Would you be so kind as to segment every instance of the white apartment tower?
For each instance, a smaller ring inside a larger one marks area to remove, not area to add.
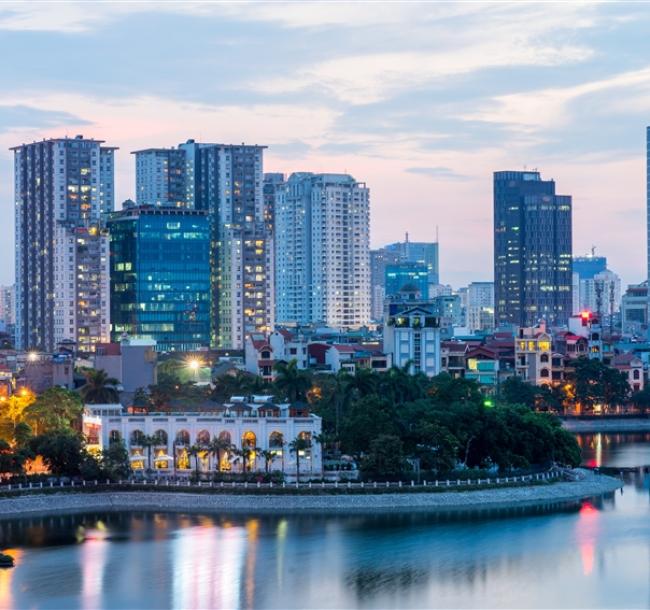
[[[280,323],[323,323],[336,328],[358,328],[370,322],[369,189],[349,175],[335,174],[293,173],[282,187],[278,188],[275,209],[275,242],[276,320]]]
[[[494,328],[494,282],[471,282],[467,288],[467,303],[466,308],[467,326],[470,331],[488,331]]]
[[[92,351],[96,342],[109,340],[109,295],[108,238],[102,227],[102,221],[113,209],[113,148],[102,146],[103,142],[77,136],[73,138],[52,139],[14,147],[15,168],[16,326],[16,346],[20,349],[36,349],[51,352],[62,342],[74,342],[80,352]]]

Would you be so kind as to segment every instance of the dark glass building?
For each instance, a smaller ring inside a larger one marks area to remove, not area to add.
[[[110,220],[111,336],[113,341],[118,341],[124,332],[133,337],[145,337],[157,341],[157,351],[191,351],[210,345],[210,230],[208,218],[205,212],[161,207],[138,207],[113,214]]]
[[[497,326],[532,326],[542,319],[553,325],[565,325],[572,312],[572,197],[555,194],[555,182],[542,180],[539,171],[503,171],[494,173],[494,245],[495,313]]]
[[[580,279],[593,279],[596,274],[607,270],[607,261],[606,257],[592,255],[573,257],[573,272],[578,274]]]
[[[410,288],[416,288],[420,295],[420,299],[427,299],[429,290],[429,270],[427,266],[423,264],[413,263],[399,263],[397,264],[388,264],[385,268],[385,286],[386,296],[396,296],[407,286]]]

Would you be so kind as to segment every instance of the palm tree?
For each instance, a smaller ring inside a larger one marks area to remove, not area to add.
[[[119,393],[116,388],[119,383],[117,379],[108,377],[107,373],[103,370],[97,370],[91,369],[85,372],[86,383],[80,390],[80,394],[86,404],[111,404],[119,402]]]
[[[299,369],[297,360],[293,359],[288,363],[282,361],[277,363],[274,367],[277,374],[274,383],[275,387],[292,403],[302,400],[306,400],[307,393],[311,386],[311,379],[308,373]]]
[[[147,449],[147,468],[148,470],[152,469],[151,455],[151,451],[152,447],[156,444],[158,439],[156,436],[148,435],[143,434],[140,438],[140,445]]]
[[[195,458],[195,474],[198,481],[199,475],[199,457],[201,452],[205,451],[205,448],[196,444],[193,444],[188,449],[188,453],[190,456]]]
[[[310,447],[311,443],[306,438],[298,436],[294,440],[289,443],[289,447],[290,451],[296,454],[296,470],[297,482],[299,482],[300,468],[300,452],[304,451]]]
[[[231,443],[227,440],[223,438],[214,438],[209,445],[208,449],[216,458],[216,470],[219,471],[221,470],[221,456],[223,451],[229,451],[231,448]]]
[[[257,449],[259,455],[264,458],[265,462],[265,471],[268,475],[272,463],[276,456],[275,452],[268,450]]]
[[[364,368],[357,368],[353,376],[348,376],[348,388],[351,390],[356,391],[360,398],[375,392],[377,384],[377,374],[370,369]]]

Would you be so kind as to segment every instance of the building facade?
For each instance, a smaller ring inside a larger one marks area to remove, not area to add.
[[[404,292],[395,298],[387,298],[383,333],[384,343],[383,347],[386,355],[390,356],[393,365],[401,368],[408,365],[411,373],[422,372],[429,376],[435,376],[441,372],[441,353],[440,320],[436,306],[432,301],[420,298],[416,292]]]
[[[322,458],[320,444],[315,440],[321,432],[322,422],[317,415],[293,413],[289,405],[276,405],[268,402],[268,397],[261,397],[260,401],[233,401],[214,412],[172,414],[166,413],[129,415],[122,413],[121,405],[87,405],[83,425],[89,451],[100,451],[114,442],[123,442],[129,454],[131,465],[136,472],[150,468],[161,474],[189,475],[197,469],[202,475],[217,472],[266,472],[266,460],[257,455],[256,448],[272,452],[268,470],[285,472],[288,476],[295,475],[297,467],[295,452],[291,451],[289,445],[295,438],[306,440],[307,448],[299,450],[300,474],[306,478],[322,474]],[[223,448],[214,452],[210,446],[221,440]],[[157,439],[150,448],[145,441],[146,437]],[[194,457],[191,450],[194,445],[199,451]]]
[[[273,326],[274,298],[273,282],[274,272],[273,242],[272,235],[273,211],[266,204],[263,192],[263,146],[202,143],[189,140],[176,148],[136,151],[136,191],[140,201],[163,207],[170,206],[206,212],[210,221],[211,239],[210,257],[211,271],[211,342],[214,347],[243,349],[246,335],[252,332],[266,332]]]
[[[15,321],[15,285],[10,286],[0,286],[0,322],[6,329],[10,327],[13,328]]]
[[[110,238],[110,268],[112,341],[117,342],[125,335],[154,340],[158,351],[192,351],[210,346],[210,224],[205,212],[161,207],[144,207],[128,209],[115,213],[109,222]]]
[[[413,287],[417,289],[423,299],[428,298],[429,286],[429,271],[426,265],[418,263],[410,263],[387,264],[385,270],[385,292],[388,297],[395,296],[407,286]]]
[[[538,171],[503,171],[494,173],[494,265],[496,325],[503,326],[531,327],[543,318],[550,324],[565,325],[572,312],[572,201],[570,196],[555,195],[555,181],[544,181]]]
[[[494,329],[494,282],[471,282],[467,288],[466,325],[471,332],[480,331],[490,331]]]
[[[95,342],[107,340],[109,312],[106,238],[101,222],[113,208],[113,148],[102,146],[103,142],[78,136],[74,138],[51,139],[14,147],[15,174],[16,320],[16,344],[19,349],[33,349],[52,352],[60,342],[74,342],[80,350],[91,349]]]
[[[385,246],[386,251],[397,255],[400,262],[425,264],[429,272],[429,281],[431,285],[439,284],[439,246],[438,242],[416,242],[410,241],[407,232],[404,242],[398,242]],[[423,298],[429,298],[431,294],[423,294]]]
[[[371,288],[371,320],[378,322],[383,320],[384,308],[384,303],[386,296],[385,278],[387,265],[392,265],[400,263],[399,254],[395,252],[390,252],[385,248],[381,248],[374,250],[370,250],[370,266]]]
[[[645,281],[637,285],[629,285],[621,300],[621,317],[622,333],[638,336],[642,336],[647,331],[648,325],[648,282]]]
[[[370,320],[369,203],[369,189],[349,175],[300,173],[292,174],[278,193],[275,210],[276,320],[280,323],[323,323],[335,328],[357,328],[368,324]]]

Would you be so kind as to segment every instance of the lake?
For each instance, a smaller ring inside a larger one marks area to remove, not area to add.
[[[0,571],[0,608],[542,608],[647,608],[650,604],[650,475],[640,471],[627,473],[624,490],[607,497],[562,506],[472,515],[298,516],[280,517],[114,513],[36,518],[0,522],[0,545],[16,556],[16,568]],[[650,465],[650,435],[580,435],[585,464],[622,467]]]

